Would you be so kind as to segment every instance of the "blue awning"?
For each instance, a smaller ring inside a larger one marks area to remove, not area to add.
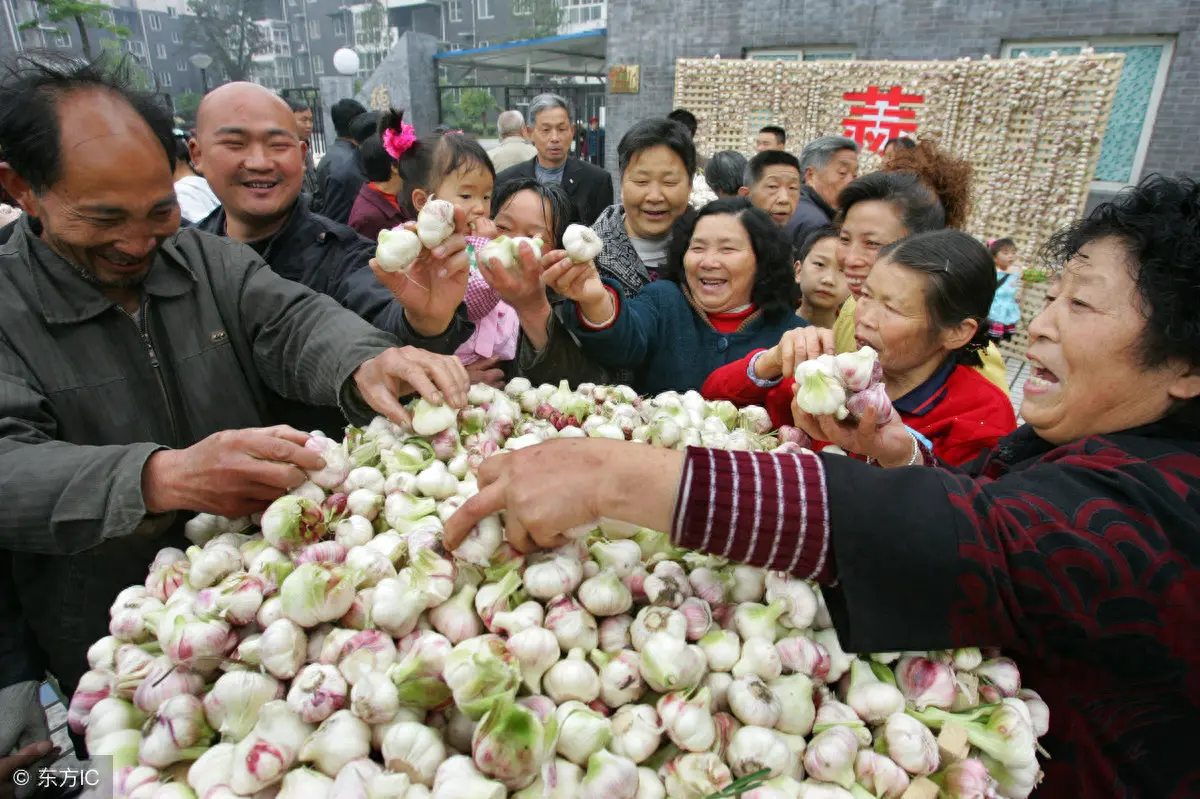
[[[582,32],[500,44],[466,50],[437,53],[434,58],[439,66],[492,69],[524,72],[528,69],[538,73],[558,75],[603,77],[606,73],[606,28]]]

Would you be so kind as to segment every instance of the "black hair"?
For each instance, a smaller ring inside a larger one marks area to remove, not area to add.
[[[990,253],[993,257],[1006,248],[1016,248],[1014,240],[1008,237],[994,239],[987,244]]]
[[[1117,240],[1124,249],[1146,321],[1139,348],[1139,358],[1144,367],[1155,368],[1172,359],[1180,359],[1193,368],[1200,366],[1200,318],[1195,310],[1200,306],[1200,185],[1193,178],[1149,175],[1135,186],[1124,189],[1110,201],[1097,206],[1085,219],[1075,222],[1055,234],[1041,249],[1046,264],[1055,270],[1060,269],[1086,245],[1109,237]],[[1192,409],[1192,423],[1200,422],[1200,401],[1194,399],[1187,403]]]
[[[844,222],[849,211],[855,204],[867,201],[880,201],[888,203],[896,210],[908,235],[944,229],[946,225],[946,215],[941,203],[934,192],[922,183],[917,174],[906,172],[889,172],[879,171],[854,179],[840,194],[838,200],[839,213],[837,223]]]
[[[444,178],[459,171],[474,168],[482,169],[495,179],[495,168],[486,152],[474,138],[459,133],[435,134],[417,139],[397,160],[398,171],[403,180],[404,188],[398,199],[403,207],[415,218],[417,211],[412,200],[412,194],[417,188],[431,194]],[[402,126],[403,110],[393,109],[383,112],[378,121],[378,132],[381,138],[388,129],[400,134]]]
[[[667,115],[667,118],[681,124],[688,129],[690,135],[694,137],[698,128],[698,122],[694,114],[684,108],[679,108]]]
[[[190,153],[188,145],[188,139],[186,136],[176,135],[174,138],[174,154],[176,164],[183,163],[188,163],[190,166]]]
[[[392,179],[392,169],[397,166],[397,162],[383,147],[381,135],[377,133],[367,138],[359,147],[359,151],[364,172],[369,182],[382,183]]]
[[[347,138],[351,136],[351,124],[355,118],[367,112],[366,108],[360,103],[350,98],[345,98],[338,101],[332,106],[330,113],[337,138]]]
[[[714,154],[710,159],[704,170],[704,177],[710,188],[720,196],[735,196],[743,183],[747,160],[745,156],[734,150],[725,150]]]
[[[771,166],[782,165],[795,168],[798,175],[802,177],[799,159],[794,155],[788,152],[780,150],[764,150],[751,157],[747,164],[744,177],[744,186],[753,187],[761,178],[766,169]]]
[[[378,127],[382,116],[380,112],[376,111],[368,111],[354,118],[350,124],[349,133],[350,137],[360,145],[377,132]]]
[[[974,319],[978,325],[973,338],[955,353],[958,362],[970,366],[982,366],[980,352],[988,346],[988,316],[994,297],[996,282],[994,264],[986,246],[969,234],[953,229],[944,229],[913,234],[881,248],[878,257],[926,275],[925,306],[933,328],[938,332],[954,327],[969,319]]]
[[[916,148],[916,142],[910,137],[898,136],[887,139],[883,149],[885,150],[889,147],[894,145],[905,150],[912,150]]]
[[[762,127],[759,131],[759,133],[768,133],[774,135],[780,145],[786,144],[787,135],[785,129],[776,125],[769,125]]]
[[[289,99],[287,102],[291,111],[294,113],[299,113],[305,111],[312,111],[311,107],[305,102],[301,100]]]
[[[819,242],[829,238],[837,238],[839,234],[838,228],[831,224],[829,225],[822,225],[809,233],[801,244],[796,250],[795,260],[801,262],[805,260],[812,250]]]
[[[737,217],[746,231],[756,258],[756,271],[750,299],[768,318],[775,319],[793,313],[799,302],[799,288],[795,281],[793,250],[787,235],[766,213],[752,206],[749,200],[743,197],[720,198],[707,204],[694,214],[685,214],[673,224],[666,265],[665,278],[674,281],[686,290],[686,277],[683,262],[684,256],[690,246],[692,236],[700,220],[707,216],[726,214]]]
[[[671,150],[683,161],[689,182],[696,171],[697,157],[695,147],[691,137],[681,124],[665,118],[650,118],[635,123],[622,137],[617,147],[619,174],[623,175],[634,156],[645,150],[658,146],[666,146]]]
[[[161,145],[172,172],[176,163],[176,146],[172,113],[156,96],[133,89],[131,62],[127,57],[112,58],[104,54],[90,63],[81,63],[75,58],[48,51],[27,51],[0,61],[0,150],[15,172],[39,195],[61,179],[62,160],[61,143],[61,123],[57,106],[68,94],[79,91],[103,91],[124,100],[145,122]]]
[[[546,220],[548,228],[554,237],[554,242],[546,244],[545,251],[561,246],[562,237],[568,225],[575,221],[576,210],[565,190],[558,184],[545,184],[534,178],[515,178],[499,185],[493,192],[491,214],[493,219],[498,215],[503,207],[519,192],[528,190],[537,193],[549,208],[550,218]]]

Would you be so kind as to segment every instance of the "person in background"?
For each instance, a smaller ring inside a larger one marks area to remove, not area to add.
[[[606,209],[592,227],[605,246],[595,263],[600,274],[619,283],[624,296],[635,296],[650,282],[657,280],[666,263],[672,228],[676,221],[689,212],[688,200],[696,161],[694,143],[683,125],[663,118],[636,122],[618,143],[618,161],[622,201]]]
[[[903,150],[911,150],[916,147],[916,143],[912,138],[904,136],[889,138],[884,147],[882,153],[882,161],[885,169],[889,167],[891,161],[897,153]]]
[[[714,154],[709,160],[703,171],[704,176],[710,190],[719,198],[738,196],[744,183],[747,160],[745,156],[735,150],[726,150]]]
[[[780,150],[763,150],[750,159],[745,170],[743,184],[738,193],[742,196],[748,197],[753,205],[766,213],[782,230],[791,220],[801,193],[801,177],[799,161],[793,154]]]
[[[269,90],[251,83],[230,83],[211,91],[202,102],[197,117],[197,135],[191,142],[193,160],[206,174],[223,205],[200,224],[202,230],[243,242],[264,259],[276,273],[332,297],[376,327],[398,337],[402,342],[445,354],[453,353],[471,332],[464,308],[456,316],[457,301],[446,314],[428,292],[407,284],[395,286],[395,294],[377,280],[368,266],[376,245],[351,229],[312,212],[301,192],[304,148],[288,106]],[[456,241],[458,252],[435,258],[426,250],[411,273],[415,282],[430,285],[429,268],[456,274],[469,268],[464,242]]]
[[[205,178],[197,174],[191,163],[187,138],[177,132],[174,139],[175,153],[175,168],[174,172],[176,196],[179,203],[183,219],[192,224],[198,223],[219,207],[220,201],[214,193]]]
[[[537,149],[524,138],[524,119],[519,111],[507,110],[498,115],[497,128],[500,144],[487,152],[497,174],[519,163],[527,161],[537,156]]]
[[[607,369],[632,371],[632,387],[641,395],[670,391],[698,390],[712,371],[762,347],[775,344],[786,331],[809,324],[794,314],[798,292],[794,279],[792,247],[783,232],[766,214],[741,197],[714,201],[692,216],[678,220],[672,238],[665,277],[630,298],[616,280],[604,279],[594,265],[566,263],[546,270],[545,284],[572,301],[564,316],[578,337],[585,354]]]
[[[109,605],[122,587],[141,583],[158,549],[187,544],[182,527],[196,511],[238,517],[259,511],[326,464],[268,400],[273,395],[312,405],[335,406],[360,424],[381,413],[400,423],[408,418],[398,398],[418,391],[432,403],[463,406],[469,379],[458,360],[405,347],[322,295],[278,276],[248,247],[188,228],[183,230],[173,184],[174,141],[170,116],[158,97],[132,90],[127,68],[38,52],[0,62],[0,181],[28,210],[0,255],[0,501],[8,511],[0,521],[0,563],[0,603],[5,603],[0,641],[4,673],[33,645],[31,666],[45,666],[69,696],[88,667],[87,648],[109,630]],[[14,596],[33,641],[15,638],[8,603]],[[256,85],[273,100],[298,152],[291,112],[281,100]],[[0,708],[7,722],[22,709]],[[75,735],[78,758],[86,758],[82,741]]]
[[[406,196],[403,191],[403,180],[400,175],[397,161],[386,150],[380,133],[376,133],[365,140],[360,148],[363,165],[368,181],[361,188],[349,215],[349,226],[360,235],[376,241],[381,230],[389,230],[414,218],[406,204],[401,206],[401,197]]]
[[[994,262],[997,283],[995,297],[988,315],[988,336],[995,343],[1011,340],[1016,331],[1016,327],[1021,319],[1021,310],[1019,306],[1019,296],[1022,285],[1020,268],[1016,265],[1017,251],[1014,240],[1006,237],[989,241],[988,248]]]
[[[498,183],[520,178],[534,178],[545,183],[556,183],[563,186],[576,209],[576,221],[588,225],[596,221],[602,211],[612,203],[613,196],[612,181],[606,170],[580,159],[569,157],[569,148],[574,136],[570,106],[564,98],[555,94],[540,94],[531,101],[527,116],[528,134],[537,151],[537,155],[529,160],[506,169],[495,177]]]
[[[289,100],[288,103],[293,113],[301,141],[306,145],[305,160],[305,170],[302,186],[302,190],[312,206],[313,198],[317,195],[318,181],[313,149],[312,136],[314,125],[313,111],[307,103],[299,100]]]
[[[755,139],[755,151],[760,152],[767,150],[784,150],[786,146],[786,132],[782,127],[774,125],[768,125],[761,128]]]
[[[850,294],[844,270],[837,257],[838,231],[836,227],[829,225],[813,231],[797,250],[796,281],[801,293],[801,303],[796,313],[815,327],[831,329],[835,323],[839,308]]]
[[[963,469],[940,468],[910,440],[890,456],[884,469],[835,455],[726,452],[694,448],[681,452],[601,439],[551,441],[486,461],[477,477],[481,490],[445,523],[444,545],[452,551],[484,517],[504,512],[508,541],[521,552],[564,545],[573,527],[603,517],[670,533],[672,543],[819,582],[842,647],[849,653],[997,647],[1019,664],[1023,684],[1035,688],[1049,706],[1050,727],[1042,760],[986,764],[1008,795],[1055,799],[1196,796],[1195,730],[1200,728],[1200,638],[1200,327],[1195,323],[1200,291],[1200,189],[1194,181],[1154,175],[1053,238],[1048,259],[1058,273],[1044,310],[1029,324],[1029,356],[1039,376],[1020,409],[1027,424]],[[808,418],[811,434],[850,440],[856,428]],[[1030,735],[1026,726],[996,724],[994,731]]]
[[[803,149],[799,159],[803,186],[801,196],[788,228],[796,242],[803,242],[812,231],[831,223],[836,216],[838,195],[857,176],[859,147],[855,141],[844,136],[828,135],[809,142]]]
[[[335,222],[346,223],[354,201],[361,186],[367,179],[362,167],[358,144],[352,134],[353,123],[360,116],[367,113],[367,109],[355,100],[346,98],[335,103],[330,112],[337,138],[326,152],[317,168],[317,175],[320,199],[315,210]]]
[[[605,131],[600,126],[598,118],[592,117],[589,121],[586,136],[586,145],[587,159],[590,163],[603,168],[604,163]]]
[[[1008,396],[976,370],[981,364],[979,354],[987,345],[986,313],[995,292],[990,257],[983,245],[962,231],[942,230],[910,235],[883,248],[863,287],[855,317],[856,345],[872,347],[878,354],[886,393],[897,413],[879,435],[863,440],[852,453],[878,460],[883,441],[907,441],[913,430],[940,460],[952,465],[967,463],[1016,428],[1016,419]],[[794,369],[806,348],[791,331],[777,345],[713,372],[701,391],[708,399],[727,399],[739,405],[763,404],[776,425],[793,424]]]

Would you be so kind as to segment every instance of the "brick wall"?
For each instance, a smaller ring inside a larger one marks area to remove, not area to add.
[[[616,163],[616,143],[632,123],[641,117],[666,114],[672,107],[676,57],[742,58],[744,48],[759,48],[846,45],[853,47],[859,59],[952,59],[965,56],[999,56],[1003,41],[1163,35],[1176,37],[1174,56],[1143,170],[1200,176],[1200,147],[1196,147],[1196,131],[1200,129],[1200,0],[1104,0],[1095,3],[1082,0],[672,0],[652,3],[645,0],[608,0],[607,48],[609,64],[641,64],[641,92],[636,95],[607,96],[607,163]]]

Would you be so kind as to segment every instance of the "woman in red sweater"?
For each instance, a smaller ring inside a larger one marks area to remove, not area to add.
[[[905,435],[905,427],[922,436],[939,458],[953,466],[968,461],[1016,428],[1015,414],[1006,395],[972,367],[979,365],[979,350],[987,344],[986,321],[995,290],[994,269],[986,247],[961,231],[944,230],[913,235],[885,247],[863,286],[855,314],[855,337],[859,346],[869,345],[878,352],[887,393],[900,417],[879,433]],[[707,399],[727,399],[739,405],[764,404],[775,425],[792,424],[792,373],[797,362],[809,356],[803,338],[818,340],[814,334],[791,330],[776,347],[755,352],[710,374],[701,391]],[[826,335],[816,350],[833,353],[832,335]]]

